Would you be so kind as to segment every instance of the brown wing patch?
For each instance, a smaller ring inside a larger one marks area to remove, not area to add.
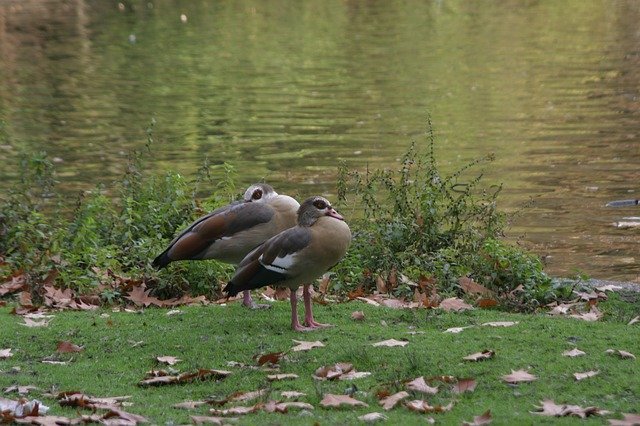
[[[168,255],[171,260],[185,260],[198,258],[198,255],[204,251],[210,244],[208,240],[203,238],[197,233],[190,232],[185,234],[172,245],[168,252]]]

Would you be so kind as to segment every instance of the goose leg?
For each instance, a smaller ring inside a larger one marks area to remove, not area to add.
[[[309,331],[313,329],[312,327],[306,327],[301,325],[298,318],[297,313],[297,295],[295,289],[290,290],[290,301],[292,314],[291,323],[292,329],[295,331]]]
[[[305,284],[303,287],[303,294],[305,309],[305,317],[304,324],[310,328],[314,329],[316,328],[331,327],[331,324],[325,324],[316,322],[313,317],[312,307],[312,303],[310,291],[310,284]]]
[[[258,304],[254,302],[252,298],[251,293],[248,289],[243,292],[243,300],[242,305],[250,309],[268,309],[272,306],[271,305],[265,304]]]

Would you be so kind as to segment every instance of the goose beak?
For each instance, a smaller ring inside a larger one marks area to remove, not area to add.
[[[325,214],[328,216],[336,218],[336,219],[344,221],[344,220],[343,216],[339,214],[336,210],[332,208]]]

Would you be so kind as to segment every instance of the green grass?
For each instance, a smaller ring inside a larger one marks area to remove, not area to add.
[[[289,306],[287,302],[276,302],[271,310],[249,311],[238,305],[182,307],[180,315],[168,316],[165,309],[147,309],[140,313],[113,312],[109,310],[93,312],[57,312],[47,328],[28,328],[21,325],[22,319],[9,313],[10,307],[0,307],[0,348],[12,348],[15,356],[0,361],[0,388],[15,385],[35,385],[41,389],[27,396],[40,399],[52,408],[50,413],[76,417],[76,409],[59,407],[55,400],[41,395],[47,390],[78,391],[97,397],[132,395],[133,405],[124,410],[148,417],[154,423],[186,423],[191,415],[207,415],[209,405],[188,411],[171,408],[174,403],[224,396],[237,391],[250,391],[270,386],[272,399],[278,399],[280,390],[295,390],[308,393],[300,399],[316,406],[310,415],[257,413],[241,417],[239,424],[358,424],[357,416],[374,411],[382,411],[375,396],[379,389],[400,390],[399,381],[442,375],[475,378],[478,382],[475,392],[456,396],[444,384],[436,396],[424,398],[432,403],[456,402],[451,413],[431,414],[440,424],[458,424],[490,409],[496,424],[602,424],[602,418],[587,419],[541,417],[528,413],[544,398],[585,407],[593,405],[614,412],[608,417],[620,417],[618,413],[639,411],[640,403],[640,360],[623,360],[604,353],[607,348],[624,349],[640,357],[640,326],[625,324],[640,311],[638,302],[614,296],[599,306],[606,314],[604,321],[591,323],[569,318],[550,317],[544,314],[517,314],[491,310],[477,310],[460,313],[446,313],[439,310],[398,310],[370,306],[358,301],[314,308],[318,321],[334,323],[336,327],[304,334],[289,331]],[[182,371],[209,368],[233,370],[233,374],[220,382],[207,381],[159,387],[143,388],[136,385],[147,371],[157,366],[153,358],[163,355],[176,356],[183,360],[174,367]],[[268,384],[265,372],[226,366],[229,360],[253,365],[254,354],[288,350],[294,345],[291,339],[323,341],[325,347],[290,355],[281,364],[281,371],[300,375],[299,379]],[[352,362],[358,371],[371,371],[371,376],[351,382],[316,382],[311,377],[316,368],[338,362]],[[358,390],[355,397],[368,403],[370,408],[346,409],[324,409],[318,404],[323,393],[341,394],[353,384]],[[69,365],[51,365],[40,363],[43,358],[54,355],[59,340],[69,340],[86,348],[82,353],[58,355],[60,359],[74,359]],[[386,413],[390,424],[424,424],[425,416],[399,407]],[[513,370],[529,369],[539,380],[510,387],[499,378]],[[462,361],[465,356],[485,349],[496,350],[495,359],[475,363]],[[406,339],[410,342],[406,347],[376,348],[371,343],[391,338]],[[600,375],[580,382],[574,381],[572,373],[599,369]],[[484,321],[519,321],[514,327],[500,328],[478,326]],[[578,358],[563,357],[561,353],[575,345],[588,354]],[[477,324],[459,334],[444,334],[446,328]],[[356,322],[349,317],[354,310],[365,311],[366,321]],[[11,372],[13,366],[21,367],[19,373]],[[408,335],[410,330],[425,333]]]

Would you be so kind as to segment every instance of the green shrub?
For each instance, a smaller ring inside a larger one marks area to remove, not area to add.
[[[502,186],[481,186],[482,173],[470,174],[475,167],[493,161],[491,155],[471,162],[453,173],[444,176],[439,170],[434,153],[434,137],[430,128],[428,135],[426,152],[421,152],[414,143],[403,157],[397,170],[348,171],[344,165],[340,168],[338,181],[339,201],[345,207],[353,206],[361,215],[350,223],[354,233],[352,245],[345,259],[336,269],[339,290],[352,290],[359,286],[374,290],[376,275],[385,278],[400,273],[412,280],[418,280],[421,276],[435,278],[439,292],[445,294],[460,294],[459,277],[468,276],[501,294],[507,294],[522,284],[524,291],[518,300],[520,306],[526,308],[551,299],[554,295],[551,280],[543,271],[539,259],[499,240],[506,224],[505,214],[497,211],[497,199]],[[410,296],[414,290],[408,285],[401,283],[394,289],[398,296]]]

